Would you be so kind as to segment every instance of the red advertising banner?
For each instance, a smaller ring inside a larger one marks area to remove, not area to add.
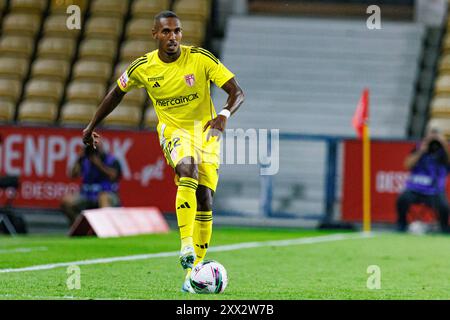
[[[0,176],[7,175],[16,175],[20,177],[20,188],[13,205],[20,207],[41,208],[59,208],[61,198],[67,193],[79,191],[80,180],[73,180],[68,177],[68,173],[83,147],[81,139],[81,129],[52,128],[24,127],[2,126],[0,130]],[[113,153],[120,163],[122,168],[122,178],[120,182],[120,196],[123,206],[156,206],[163,212],[170,212],[174,211],[176,188],[173,181],[173,171],[167,164],[159,145],[159,140],[156,132],[140,131],[98,130],[105,150]],[[3,204],[5,200],[5,190],[0,190],[0,200]]]
[[[407,155],[411,152],[415,145],[415,142],[405,142],[371,141],[371,217],[373,222],[387,222],[392,223],[396,222],[396,201],[398,196],[402,191],[407,177],[409,173],[404,167],[404,161]],[[342,217],[343,221],[355,222],[362,222],[362,142],[358,140],[348,140],[344,142],[344,167]]]

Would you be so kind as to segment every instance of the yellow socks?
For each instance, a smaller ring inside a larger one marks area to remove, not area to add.
[[[196,192],[198,184],[198,181],[195,179],[187,177],[181,177],[179,181],[176,198],[176,212],[182,247],[183,248],[188,245],[193,245],[193,238],[194,222],[197,209],[197,205]]]
[[[195,221],[193,239],[196,256],[196,260],[194,262],[194,266],[199,262],[203,260],[206,254],[210,241],[212,233],[212,211],[200,211],[196,213]]]

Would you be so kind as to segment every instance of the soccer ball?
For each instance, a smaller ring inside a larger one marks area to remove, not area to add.
[[[225,270],[224,266],[216,261],[211,260],[207,260],[199,263],[195,266],[191,273],[190,278],[190,282],[192,287],[196,293],[204,293],[208,294],[215,293],[222,293],[225,289],[227,285],[228,281],[226,269]]]

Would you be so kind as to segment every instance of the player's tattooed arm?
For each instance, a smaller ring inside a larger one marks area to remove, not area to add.
[[[221,88],[228,94],[228,98],[223,110],[228,110],[229,112],[228,116],[219,113],[216,118],[208,121],[204,126],[203,131],[210,127],[210,131],[208,133],[208,138],[212,136],[216,136],[220,137],[220,133],[222,133],[225,129],[227,119],[230,114],[234,114],[239,108],[244,101],[244,95],[243,91],[234,78],[232,78],[225,83]]]
[[[91,120],[87,126],[83,131],[83,143],[86,145],[91,146],[95,148],[98,141],[100,137],[94,130],[99,123],[115,109],[122,99],[125,94],[116,84],[114,88],[109,91],[100,104],[96,112]]]

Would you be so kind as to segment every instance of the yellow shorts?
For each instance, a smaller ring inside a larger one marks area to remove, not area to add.
[[[199,185],[203,185],[209,188],[215,192],[218,181],[218,172],[220,161],[220,143],[215,136],[206,141],[206,136],[209,129],[204,132],[191,132],[184,130],[170,128],[163,125],[159,129],[160,144],[167,162],[174,170],[180,160],[187,157],[192,157],[198,168],[198,178]],[[178,186],[178,176],[175,176],[175,182]]]

